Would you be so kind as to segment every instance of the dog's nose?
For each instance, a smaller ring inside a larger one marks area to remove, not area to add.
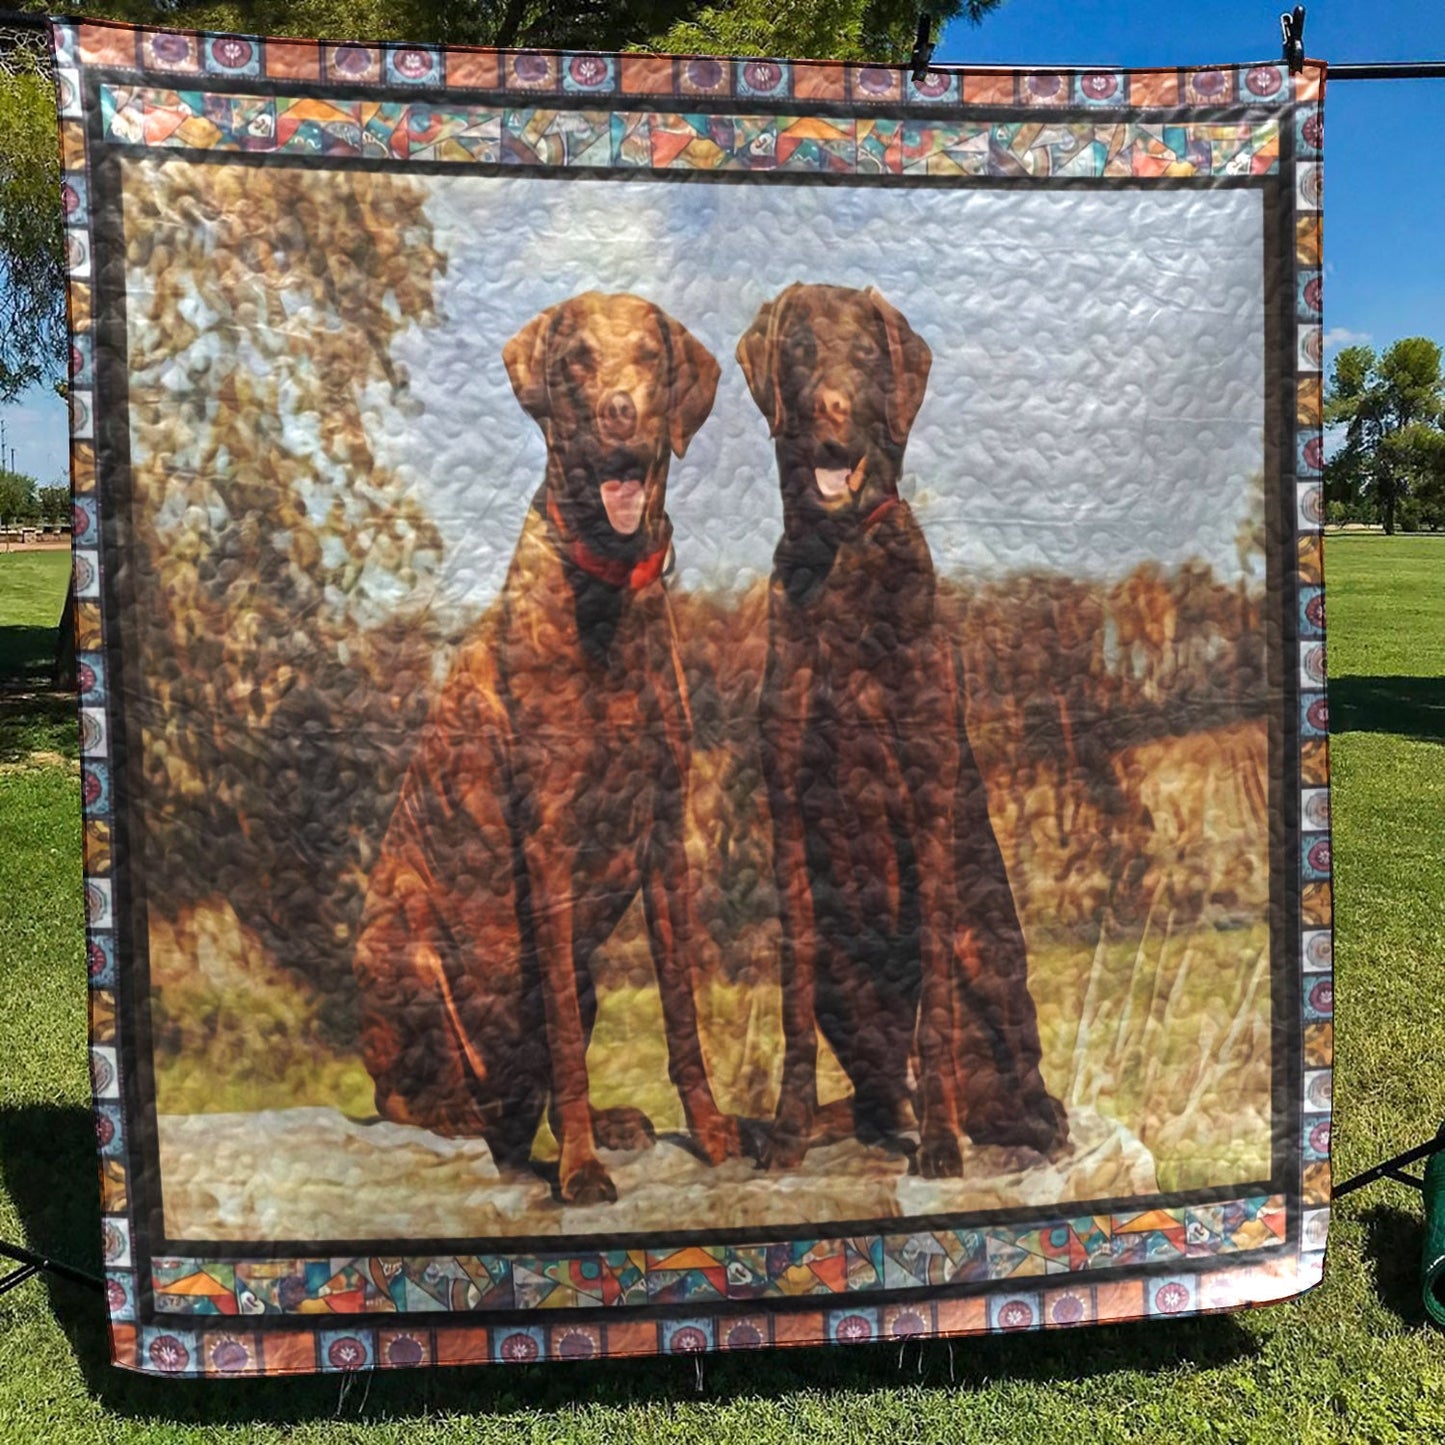
[[[628,392],[619,390],[612,393],[604,400],[601,410],[601,422],[604,430],[612,439],[623,440],[631,437],[636,428],[637,418],[635,403]]]
[[[814,396],[813,411],[814,419],[818,421],[828,421],[837,425],[846,425],[851,417],[851,403],[846,394],[833,388],[819,387]]]

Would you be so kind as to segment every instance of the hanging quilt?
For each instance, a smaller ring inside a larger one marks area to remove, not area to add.
[[[146,1372],[223,1375],[681,1352],[976,1333],[1223,1310],[1295,1296],[1321,1276],[1329,1192],[1331,910],[1320,538],[1321,66],[1120,72],[908,71],[825,63],[337,45],[64,23],[55,25],[73,343],[72,432],[92,1049],[113,1359]]]

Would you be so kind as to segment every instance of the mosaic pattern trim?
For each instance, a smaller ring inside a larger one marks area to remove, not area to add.
[[[139,29],[99,21],[69,26],[68,64],[128,71],[171,80],[200,75],[233,79],[265,78],[284,83],[325,81],[335,86],[497,92],[590,97],[655,96],[709,100],[848,102],[859,105],[931,108],[959,105],[1108,110],[1269,106],[1317,100],[1323,89],[1323,72],[1312,67],[1296,77],[1274,61],[1231,67],[1050,71],[954,68],[931,70],[919,81],[905,68],[816,61],[442,48],[393,42],[322,44],[296,40]]]
[[[829,1344],[844,1345],[1075,1327],[1121,1320],[1161,1320],[1267,1304],[1296,1295],[1300,1286],[1292,1261],[1277,1260],[1218,1272],[1167,1274],[1108,1283],[1043,1283],[1034,1279],[994,1294],[920,1300],[906,1303],[845,1305],[820,1311],[782,1312],[767,1310],[694,1314],[660,1320],[541,1321],[523,1324],[388,1327],[355,1321],[336,1329],[247,1329],[241,1320],[201,1328],[145,1327],[122,1321],[111,1326],[114,1358],[125,1367],[185,1377],[214,1377],[403,1368],[424,1365],[470,1365],[734,1351]]]
[[[994,1332],[1226,1310],[1291,1298],[1320,1278],[1330,1194],[1329,1129],[1333,1051],[1332,906],[1323,577],[1321,189],[1323,66],[1292,77],[1279,65],[1137,72],[933,71],[920,83],[899,68],[759,60],[444,50],[408,45],[329,45],[62,22],[53,25],[71,333],[70,411],[91,1073],[100,1171],[103,1252],[113,1357],[122,1367],[181,1376],[225,1376],[697,1352]],[[1283,131],[1294,146],[1296,442],[1292,464],[1298,565],[1301,1000],[1304,1052],[1299,1216],[1282,1195],[1006,1227],[751,1245],[607,1251],[595,1254],[248,1260],[138,1257],[123,1084],[111,839],[114,823],[100,541],[106,499],[96,469],[90,186],[80,79],[87,68],[101,72],[106,136],[118,145],[439,162],[977,176],[1191,179],[1278,174]],[[487,1313],[536,1310],[539,1323],[385,1325],[343,1316]],[[311,101],[263,88],[262,81],[327,83],[378,98]],[[965,1295],[872,1303],[867,1292],[996,1284]],[[796,103],[878,107],[878,117],[793,115]],[[666,1305],[690,1310],[684,1318],[628,1318],[630,1307]],[[181,86],[199,76],[252,83],[242,92]],[[449,92],[498,92],[509,103],[493,106],[451,99]],[[748,1310],[749,1301],[819,1300],[815,1308]],[[256,1316],[308,1317],[306,1327],[254,1328]],[[597,1307],[618,1312],[616,1321],[552,1320]],[[1107,1282],[1100,1271],[1149,1265],[1150,1275]],[[987,107],[989,119],[927,114],[948,107]],[[149,1323],[141,1294],[184,1324]],[[1206,109],[1207,119],[1139,117],[1186,107]],[[597,109],[549,107],[544,98],[598,100]],[[725,110],[736,101],[780,106],[771,114]]]
[[[1063,178],[1257,176],[1278,173],[1279,121],[1229,123],[1059,122],[1055,124],[969,120],[915,121],[837,116],[678,114],[657,111],[581,110],[352,101],[105,85],[100,88],[105,135],[117,143],[152,148],[466,164],[506,164],[551,167],[723,171]]]
[[[602,1251],[591,1254],[430,1257],[361,1256],[350,1258],[221,1262],[189,1258],[163,1258],[154,1262],[151,1285],[160,1312],[185,1315],[245,1315],[419,1313],[614,1307],[782,1299],[994,1281],[1209,1258],[1270,1247],[1284,1240],[1287,1210],[1278,1195],[1213,1204],[1078,1217],[1021,1230],[987,1228],[756,1244]]]

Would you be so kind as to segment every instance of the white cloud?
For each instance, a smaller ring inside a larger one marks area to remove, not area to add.
[[[1331,349],[1353,345],[1370,343],[1373,337],[1370,333],[1354,331],[1344,327],[1334,327],[1324,332],[1323,341],[1325,349]]]

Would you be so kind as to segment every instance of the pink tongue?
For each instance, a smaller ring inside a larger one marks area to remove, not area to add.
[[[602,483],[600,487],[601,496],[608,520],[614,531],[624,535],[629,535],[636,531],[642,519],[644,495],[643,483],[635,480],[625,481],[610,480]]]
[[[843,495],[851,489],[854,493],[862,486],[866,467],[866,456],[852,469],[815,469],[815,482],[824,499],[831,500]]]

